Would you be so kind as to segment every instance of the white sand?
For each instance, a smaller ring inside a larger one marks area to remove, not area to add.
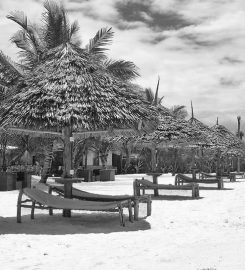
[[[18,191],[0,192],[0,267],[5,270],[12,269],[32,270],[37,269],[104,269],[133,269],[142,270],[146,269],[187,270],[197,269],[241,270],[245,269],[245,180],[240,178],[237,182],[231,183],[226,180],[225,185],[226,190],[200,190],[201,199],[193,201],[190,197],[190,191],[160,191],[160,194],[169,195],[153,200],[152,209],[152,216],[145,218],[146,206],[141,204],[139,222],[129,223],[127,213],[125,209],[126,221],[126,227],[120,227],[118,213],[86,212],[74,212],[72,218],[63,218],[60,211],[56,211],[53,217],[48,215],[47,211],[36,210],[35,220],[30,220],[30,209],[22,209],[22,224],[16,224],[16,206]],[[105,194],[132,194],[132,182],[136,175],[116,176],[116,182],[103,182],[83,183],[74,185],[85,190]],[[169,175],[165,175],[159,178],[159,183],[173,183],[174,178]],[[177,194],[181,197],[171,196]]]

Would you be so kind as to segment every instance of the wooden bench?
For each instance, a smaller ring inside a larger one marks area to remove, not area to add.
[[[141,179],[135,179],[134,182],[133,186],[134,188],[134,194],[138,196],[142,195],[141,194],[141,189],[143,193],[144,196],[146,190],[154,190],[152,191],[159,190],[191,190],[192,192],[192,198],[199,198],[199,185],[195,183],[179,186],[168,184],[170,185],[164,184],[154,184],[148,180],[146,180],[143,178]]]
[[[56,196],[52,195],[40,190],[36,189],[28,188],[24,188],[19,191],[17,206],[17,222],[21,224],[21,208],[31,208],[31,219],[34,219],[34,213],[35,209],[45,209],[49,210],[49,214],[52,215],[53,213],[53,209],[81,210],[92,211],[118,211],[121,225],[125,227],[125,222],[123,212],[124,207],[128,208],[129,214],[129,221],[133,222],[132,208],[132,204],[131,200],[117,201],[105,202],[85,201],[73,199],[61,198],[60,196]],[[28,198],[24,200],[21,199],[24,194]]]
[[[177,174],[175,177],[175,185],[178,186],[183,185],[185,183],[191,183],[208,184],[217,184],[217,188],[220,189],[222,189],[224,187],[223,180],[222,178],[215,178],[215,177],[207,179],[194,179],[191,177],[187,176],[183,174]]]
[[[134,214],[134,220],[138,220],[139,218],[139,203],[146,203],[147,205],[147,216],[151,215],[152,208],[151,206],[152,202],[151,197],[150,195],[144,195],[138,196],[134,194],[135,195],[110,195],[98,194],[84,191],[79,189],[73,188],[72,189],[72,198],[83,200],[102,202],[120,201],[131,200],[133,204]],[[53,191],[57,193],[62,196],[64,196],[64,187],[61,185],[48,183],[49,190],[49,194],[52,194]]]
[[[240,176],[240,178],[245,178],[245,173],[243,172],[230,172],[229,176],[230,182],[235,182],[237,178],[237,176]]]
[[[216,178],[216,174],[209,173],[203,172],[199,172],[199,179],[215,178]]]

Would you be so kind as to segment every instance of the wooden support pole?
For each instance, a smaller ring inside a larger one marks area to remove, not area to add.
[[[137,198],[135,198],[134,203],[134,220],[138,221],[139,215],[139,199]]]
[[[62,131],[63,135],[64,144],[63,159],[63,167],[64,165],[63,177],[70,178],[68,177],[72,177],[71,173],[72,167],[72,142],[70,141],[70,137],[72,137],[72,134],[70,126],[65,126]]]
[[[151,216],[152,210],[152,201],[150,196],[147,201],[147,216]]]
[[[31,215],[31,219],[34,219],[35,203],[35,201],[32,201]]]
[[[129,221],[132,222],[133,222],[133,218],[132,207],[132,201],[130,200],[128,200],[128,205],[129,217]]]
[[[157,154],[156,147],[156,146],[153,142],[151,149],[151,158],[152,168],[152,172],[156,172],[156,152]]]
[[[125,226],[125,223],[123,213],[123,208],[121,204],[122,203],[118,203],[118,207],[120,222],[121,226]]]
[[[53,215],[53,211],[52,207],[49,207],[49,215]],[[49,194],[52,195],[52,186],[49,186],[48,191]]]
[[[17,223],[21,223],[21,203],[22,199],[23,191],[24,190],[20,189],[17,202]]]

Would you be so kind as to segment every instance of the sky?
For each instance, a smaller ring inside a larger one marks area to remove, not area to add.
[[[80,26],[80,34],[82,41],[82,46],[85,46],[98,30],[104,27],[112,27],[114,34],[113,43],[109,46],[108,54],[110,58],[118,60],[122,59],[134,62],[138,68],[141,76],[134,81],[144,88],[151,87],[155,92],[158,76],[160,76],[159,96],[165,96],[161,104],[167,107],[175,105],[185,105],[190,115],[190,103],[193,102],[195,117],[210,126],[214,125],[218,116],[219,123],[225,125],[234,132],[237,130],[237,115],[241,116],[241,128],[245,132],[245,104],[244,100],[245,76],[245,0],[239,0],[106,0],[64,0],[63,3],[66,8],[71,22],[77,20]],[[10,41],[11,36],[18,28],[15,23],[5,18],[9,13],[16,10],[24,11],[31,23],[38,23],[41,19],[43,0],[0,0],[0,50],[15,60],[17,59],[17,50]]]

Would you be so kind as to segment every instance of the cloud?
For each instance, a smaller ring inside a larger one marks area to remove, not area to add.
[[[226,65],[233,64],[240,64],[244,62],[244,61],[241,60],[231,56],[227,56],[223,57],[220,61],[220,64],[228,64]]]
[[[218,115],[221,123],[225,123],[233,129],[236,124],[236,116],[241,115],[245,120],[245,109],[243,100],[245,84],[244,72],[245,68],[245,52],[244,48],[245,40],[245,11],[244,0],[233,1],[227,0],[134,0],[130,1],[124,0],[63,0],[68,12],[71,21],[78,19],[80,27],[80,35],[85,46],[89,40],[101,28],[106,26],[114,28],[115,34],[113,43],[109,48],[108,55],[114,59],[123,59],[133,61],[140,69],[141,77],[135,81],[143,87],[150,87],[155,90],[158,74],[161,78],[159,91],[159,96],[164,96],[163,105],[170,106],[182,104],[190,108],[190,99],[193,103],[196,117],[208,124],[214,124]],[[4,17],[12,10],[24,10],[32,20],[39,20],[42,9],[42,1],[24,0],[10,0],[6,1],[0,0],[0,26],[1,32],[0,49],[12,57],[16,57],[16,49],[9,42],[10,36],[18,29],[15,24]]]
[[[175,11],[160,12],[152,8],[153,2],[151,1],[120,1],[122,2],[117,2],[116,7],[117,10],[121,19],[125,21],[135,22],[139,21],[144,23],[148,27],[155,31],[160,31],[172,29],[178,29],[187,26],[191,25],[193,23],[183,18],[183,16],[179,14]]]

